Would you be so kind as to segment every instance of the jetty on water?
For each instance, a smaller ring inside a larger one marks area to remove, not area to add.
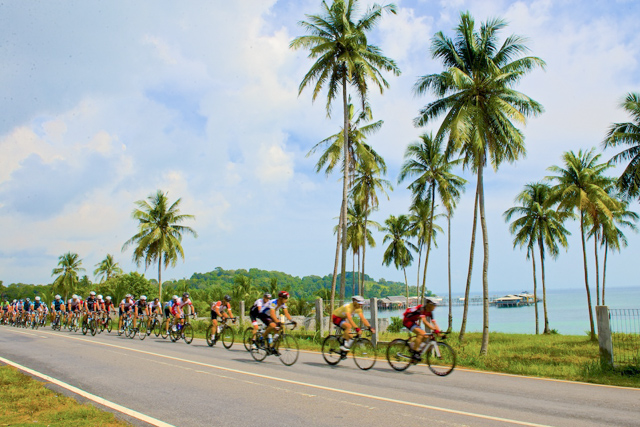
[[[489,297],[489,304],[498,308],[517,307],[533,305],[535,301],[533,294],[523,292],[519,294],[510,294],[502,297],[495,295]],[[377,302],[378,310],[402,310],[407,308],[407,300],[406,296],[391,296],[383,298],[379,298]],[[449,305],[448,297],[428,296],[428,298],[432,299],[439,305]],[[469,305],[483,305],[483,297],[477,295],[469,297]],[[456,297],[452,299],[452,306],[460,306],[464,305],[465,297]],[[409,299],[409,307],[416,306],[421,302],[419,296],[411,296]],[[370,300],[366,298],[364,308],[369,310]],[[541,302],[541,298],[538,298],[538,302]]]

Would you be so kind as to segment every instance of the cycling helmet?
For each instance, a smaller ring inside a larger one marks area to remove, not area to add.
[[[178,298],[178,296],[177,295],[173,295],[172,299],[175,300],[179,299]]]
[[[133,298],[131,294],[126,294],[125,298]]]
[[[269,293],[264,293],[263,296],[265,298],[269,299],[273,296]]]
[[[90,294],[90,296],[96,296],[96,293],[93,291],[91,291]]]
[[[361,296],[357,295],[352,297],[352,302],[356,303],[360,305],[364,305],[365,299]]]
[[[231,296],[227,295],[225,295],[224,298],[225,301],[230,302],[231,300]]]
[[[143,294],[140,298],[140,300],[145,300],[148,298],[144,295]]]
[[[107,296],[106,299],[106,300],[110,301],[111,300],[111,296]]]
[[[190,296],[188,292],[184,292],[186,293],[183,293],[182,297],[186,299],[190,297],[188,296]]]
[[[30,302],[30,298],[26,298],[26,301],[29,302]]]
[[[286,291],[280,291],[278,295],[279,298],[283,298],[288,299],[289,297],[289,293]]]
[[[159,298],[155,297],[157,298],[154,298],[154,301],[157,301],[155,302],[159,301]]]
[[[38,296],[36,296],[35,299],[35,301],[40,301],[40,297]]]
[[[98,295],[97,297],[100,301],[101,299],[102,301],[103,297],[102,295]]]
[[[61,299],[61,296],[59,295],[55,295],[55,299],[57,300]]]
[[[78,295],[74,294],[72,295],[72,299],[78,299],[79,298]]]
[[[433,299],[427,298],[425,300],[425,306],[429,304],[435,306],[437,306],[437,304]]]

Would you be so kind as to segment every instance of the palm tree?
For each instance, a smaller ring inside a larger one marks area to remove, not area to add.
[[[355,265],[355,256],[360,256],[360,247],[365,248],[366,246],[375,247],[376,243],[369,228],[370,226],[380,230],[382,226],[374,221],[367,221],[368,212],[363,211],[363,205],[357,202],[353,202],[349,207],[347,215],[347,222],[348,226],[347,235],[348,241],[353,253]],[[353,282],[352,289],[353,294],[363,295],[363,290],[360,286],[360,260],[358,260],[358,283],[355,282],[356,278],[355,267],[352,277]]]
[[[342,91],[343,113],[343,141],[348,141],[349,125],[348,86],[352,87],[362,102],[362,109],[366,111],[366,103],[370,83],[376,85],[382,93],[389,85],[382,75],[381,70],[387,71],[399,76],[400,71],[394,61],[384,56],[379,48],[368,43],[367,35],[379,22],[384,12],[395,13],[396,9],[394,4],[382,6],[375,4],[366,10],[359,20],[354,20],[357,10],[358,0],[334,0],[329,7],[326,1],[322,1],[322,15],[306,15],[309,21],[303,21],[299,23],[310,35],[296,37],[289,46],[293,49],[305,48],[310,50],[309,58],[316,60],[299,85],[299,94],[308,86],[313,86],[312,101],[316,99],[323,87],[327,87],[327,101],[326,106],[327,116],[331,115],[331,104],[339,95],[340,87]],[[341,230],[338,234],[338,239],[342,238],[341,284],[341,296],[344,297],[347,246],[346,227],[349,162],[348,144],[343,144],[343,190],[340,220]],[[337,271],[337,259],[334,271],[334,283]],[[333,310],[333,297],[331,306]]]
[[[184,221],[196,218],[192,215],[180,214],[179,206],[181,202],[181,197],[171,205],[166,194],[159,190],[154,194],[149,195],[146,200],[139,200],[134,203],[138,206],[132,213],[132,217],[138,221],[138,232],[122,246],[123,253],[129,246],[134,245],[133,261],[139,266],[144,259],[145,269],[154,263],[158,262],[158,274],[159,298],[162,298],[162,285],[161,274],[163,262],[166,269],[169,265],[175,266],[179,257],[184,258],[184,252],[181,245],[183,233],[190,234],[197,238],[197,233],[191,228],[180,224]]]
[[[613,211],[611,219],[605,217],[602,226],[602,244],[605,248],[603,267],[602,290],[602,305],[605,305],[605,293],[606,271],[608,251],[610,247],[614,251],[619,251],[628,244],[626,237],[620,227],[626,227],[637,233],[637,227],[635,223],[640,218],[638,214],[632,211],[628,210],[628,202],[622,200],[618,200],[620,205],[619,209]]]
[[[419,257],[417,276],[417,281],[416,290],[418,298],[424,298],[425,293],[424,282],[422,290],[420,287],[420,261],[423,247],[427,246],[425,258],[425,279],[426,277],[426,266],[431,246],[437,247],[436,238],[438,234],[443,232],[442,228],[433,222],[442,216],[442,214],[434,215],[437,206],[433,206],[430,199],[419,199],[414,201],[410,208],[410,228],[411,236],[417,238],[417,249]]]
[[[616,155],[609,161],[612,163],[619,163],[625,161],[630,161],[618,180],[618,186],[624,195],[628,197],[636,197],[640,196],[640,93],[629,93],[620,106],[632,116],[633,122],[621,123],[615,123],[610,128],[606,138],[603,143],[604,148],[626,145],[630,147]]]
[[[123,271],[115,261],[113,255],[107,254],[104,260],[103,260],[95,266],[97,267],[94,271],[94,276],[102,282],[123,273]]]
[[[466,181],[460,177],[451,173],[451,168],[459,164],[460,160],[449,161],[441,149],[441,142],[434,140],[432,135],[426,133],[420,136],[420,141],[410,144],[404,154],[405,162],[401,168],[398,183],[409,177],[416,179],[407,187],[413,191],[414,203],[428,197],[431,206],[430,213],[429,226],[426,230],[426,243],[427,247],[421,295],[423,299],[426,285],[426,275],[433,231],[435,204],[435,193],[439,194],[441,201],[449,200],[453,197],[459,197],[461,188]]]
[[[525,154],[524,135],[513,123],[525,124],[528,116],[541,114],[543,110],[542,105],[524,94],[512,88],[531,70],[545,65],[544,61],[536,57],[519,57],[528,50],[522,37],[511,35],[499,47],[497,33],[507,25],[501,19],[492,19],[482,24],[477,32],[475,28],[475,22],[469,13],[462,13],[454,41],[439,31],[432,40],[432,56],[441,60],[447,69],[441,73],[428,75],[419,78],[414,87],[415,93],[420,95],[432,90],[439,99],[426,105],[414,122],[416,126],[426,126],[444,113],[445,117],[435,137],[438,142],[449,136],[446,152],[451,155],[459,151],[473,158],[469,162],[477,173],[478,183],[478,199],[483,240],[483,336],[480,354],[487,354],[489,335],[489,305],[488,282],[489,249],[485,213],[483,171],[490,161],[495,170],[505,161],[514,162]]]
[[[383,265],[388,266],[393,262],[396,269],[403,269],[405,280],[407,307],[409,306],[409,292],[406,271],[406,267],[410,266],[413,260],[413,256],[411,250],[417,251],[417,248],[408,239],[411,235],[409,218],[405,215],[399,215],[397,218],[392,215],[385,221],[385,227],[381,230],[387,233],[383,239],[383,243],[390,241],[389,245],[385,251],[383,257]]]
[[[361,162],[356,165],[356,171],[353,186],[351,190],[351,196],[355,203],[359,203],[363,205],[364,214],[364,229],[368,231],[368,217],[371,212],[378,209],[379,203],[377,191],[379,191],[390,199],[385,189],[393,190],[393,188],[388,180],[379,177],[381,173],[386,173],[386,166],[381,158],[382,162],[371,163],[369,162]],[[366,251],[366,245],[363,245],[362,258],[362,271],[359,294],[364,296],[365,259]],[[374,227],[380,230],[380,225],[375,221]]]
[[[54,280],[53,287],[57,293],[65,295],[65,302],[67,299],[68,295],[74,293],[79,280],[78,279],[78,273],[86,270],[80,266],[82,266],[82,261],[76,253],[67,252],[59,257],[58,267],[53,269],[52,276],[57,275],[59,276]]]
[[[552,203],[558,203],[558,209],[571,212],[577,209],[580,213],[580,229],[583,253],[584,275],[590,323],[590,331],[591,339],[596,340],[588,276],[585,235],[585,216],[591,213],[598,212],[608,217],[612,216],[611,211],[616,209],[618,205],[604,189],[610,181],[601,174],[611,166],[607,164],[597,164],[601,154],[594,155],[595,148],[585,152],[581,150],[577,153],[572,152],[565,152],[562,157],[564,164],[564,168],[554,165],[547,169],[557,175],[548,176],[546,179],[557,183],[553,188]]]
[[[564,228],[563,223],[566,218],[571,217],[570,213],[555,210],[551,208],[551,188],[545,183],[526,184],[523,191],[516,197],[515,201],[518,205],[509,209],[504,213],[505,221],[510,221],[514,215],[520,215],[511,224],[509,228],[510,232],[515,235],[513,245],[527,248],[527,259],[532,258],[534,283],[534,291],[536,326],[536,334],[538,334],[538,318],[536,280],[534,246],[537,242],[540,256],[543,295],[544,327],[543,333],[550,333],[547,309],[545,273],[544,259],[546,250],[555,259],[559,252],[558,243],[564,247],[568,247],[567,237],[570,233]]]

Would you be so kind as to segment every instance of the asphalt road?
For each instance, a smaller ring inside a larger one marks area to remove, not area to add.
[[[54,332],[47,328],[35,331],[2,326],[0,330],[0,356],[121,405],[176,426],[267,426],[284,424],[304,427],[345,425],[390,426],[497,426],[522,425],[537,426],[640,426],[640,390],[486,373],[457,369],[447,377],[436,377],[423,365],[413,366],[401,373],[392,370],[382,359],[369,371],[360,371],[350,358],[334,367],[327,365],[320,354],[302,351],[296,365],[287,368],[274,355],[259,364],[239,344],[226,351],[220,344],[210,349],[203,340],[195,339],[191,345],[150,336],[143,341],[104,333],[93,337],[79,333]]]

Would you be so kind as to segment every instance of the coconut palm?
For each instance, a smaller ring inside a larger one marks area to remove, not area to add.
[[[388,266],[393,263],[397,270],[402,268],[404,273],[406,292],[407,308],[409,305],[409,292],[406,271],[406,267],[410,266],[413,260],[412,250],[417,252],[417,248],[408,240],[411,236],[410,224],[409,219],[406,215],[399,215],[397,218],[392,215],[385,221],[385,227],[382,228],[382,231],[387,233],[383,239],[383,243],[390,242],[383,255],[383,265]]]
[[[424,298],[425,292],[424,287],[420,289],[420,261],[423,248],[426,246],[425,267],[428,260],[428,256],[431,246],[437,247],[436,239],[438,234],[443,232],[442,228],[437,224],[433,223],[442,216],[442,214],[434,215],[437,206],[433,206],[430,199],[414,200],[410,208],[410,214],[409,218],[411,235],[417,238],[417,249],[419,257],[416,291],[419,298]]]
[[[77,253],[67,252],[59,257],[58,267],[53,269],[52,276],[58,275],[54,281],[53,286],[56,293],[65,295],[65,302],[70,294],[74,293],[78,284],[78,273],[86,270],[80,266],[82,266],[82,261]]]
[[[368,8],[360,19],[356,19],[358,0],[335,0],[329,5],[326,1],[322,1],[322,13],[318,15],[306,15],[308,20],[298,23],[310,34],[294,38],[289,47],[295,49],[305,48],[310,50],[309,58],[316,60],[299,85],[299,94],[308,86],[313,86],[313,102],[325,87],[327,88],[327,100],[326,107],[327,115],[330,116],[332,103],[339,95],[342,88],[343,118],[343,140],[348,142],[349,122],[348,89],[350,85],[362,102],[362,110],[366,110],[366,103],[370,83],[377,86],[382,94],[389,85],[382,75],[381,69],[399,76],[400,71],[394,61],[384,56],[379,48],[368,43],[367,33],[375,27],[385,12],[395,13],[396,9],[392,4],[382,6],[375,4]],[[341,230],[338,234],[338,239],[342,238],[341,287],[341,297],[345,288],[347,240],[346,235],[346,227],[349,163],[348,144],[343,144],[343,188],[340,220]],[[334,266],[334,283],[337,271]],[[333,310],[333,297],[331,306]]]
[[[631,115],[633,122],[620,123],[616,123],[611,126],[607,135],[603,143],[604,148],[623,146],[625,145],[630,147],[615,155],[610,161],[612,163],[620,163],[624,161],[629,161],[629,163],[618,180],[618,186],[624,195],[628,197],[640,197],[640,93],[629,93],[620,106]]]
[[[435,196],[437,191],[441,201],[449,200],[453,197],[459,197],[460,192],[459,188],[463,186],[466,181],[460,177],[450,172],[453,167],[459,164],[461,160],[450,161],[443,152],[440,141],[436,141],[431,134],[424,134],[420,136],[420,141],[410,144],[405,151],[405,162],[402,166],[398,179],[399,183],[408,178],[415,178],[408,188],[413,192],[414,203],[428,198],[431,207],[430,212],[431,216],[428,222],[429,227],[425,230],[426,234],[426,252],[421,296],[424,298],[426,283],[426,275],[433,231],[435,206]]]
[[[603,266],[602,289],[602,305],[605,305],[605,294],[606,272],[607,261],[609,248],[613,251],[618,251],[627,246],[628,242],[621,228],[628,228],[636,233],[638,229],[635,224],[640,218],[638,214],[632,211],[628,210],[629,203],[623,200],[618,200],[619,204],[619,209],[613,211],[610,219],[605,216],[602,226],[602,244],[605,248]]]
[[[433,58],[442,60],[446,70],[439,74],[433,74],[420,77],[413,88],[418,96],[433,90],[438,99],[426,105],[414,122],[418,126],[425,126],[444,114],[444,118],[435,137],[438,142],[448,137],[447,154],[452,155],[459,152],[472,157],[468,162],[477,174],[478,184],[478,199],[483,240],[483,336],[480,354],[487,354],[489,339],[489,309],[488,278],[489,248],[485,214],[483,170],[490,162],[495,170],[505,161],[513,162],[525,155],[524,136],[514,123],[525,124],[528,116],[541,114],[544,109],[541,104],[512,88],[529,72],[546,64],[538,57],[521,57],[528,49],[523,38],[512,34],[500,46],[497,38],[498,32],[506,26],[504,20],[492,19],[482,24],[476,32],[475,22],[469,13],[462,13],[455,39],[451,39],[440,32],[433,37],[431,50]]]
[[[123,273],[123,271],[115,261],[113,255],[107,254],[104,260],[103,260],[95,266],[97,267],[94,271],[94,275],[101,283],[114,277]]]
[[[364,229],[368,229],[369,216],[371,212],[377,210],[379,205],[378,191],[385,195],[389,201],[389,197],[386,190],[393,190],[393,188],[388,180],[381,178],[380,175],[386,173],[386,166],[383,161],[374,163],[366,162],[357,163],[353,185],[351,192],[351,196],[355,203],[359,203],[363,205],[364,214]],[[362,270],[359,294],[364,296],[365,260],[366,250],[366,245],[362,245]],[[376,222],[374,227],[380,230],[380,225]]]
[[[536,334],[539,334],[538,323],[538,316],[534,246],[538,245],[540,260],[543,295],[544,329],[543,333],[550,333],[547,309],[545,273],[545,253],[548,252],[552,257],[556,258],[559,252],[558,242],[563,247],[568,247],[567,236],[570,234],[563,225],[564,220],[572,216],[569,212],[557,211],[551,208],[551,187],[544,183],[526,184],[523,191],[516,197],[515,201],[518,205],[509,209],[504,213],[505,221],[510,221],[515,215],[519,216],[510,225],[509,230],[514,236],[513,246],[527,247],[527,259],[532,258],[534,279],[534,291],[536,326]]]
[[[374,221],[367,221],[368,212],[364,211],[364,207],[361,203],[353,202],[348,209],[347,220],[348,227],[347,234],[348,241],[353,253],[355,266],[355,256],[358,255],[358,284],[356,281],[355,267],[352,275],[353,282],[352,287],[353,294],[363,295],[363,290],[360,286],[360,278],[361,274],[360,265],[360,247],[365,248],[366,246],[375,247],[376,243],[371,232],[370,227],[380,230],[381,225]]]
[[[616,210],[618,206],[616,202],[605,190],[610,181],[602,173],[611,166],[607,164],[599,164],[600,154],[594,154],[595,147],[588,151],[580,150],[577,154],[573,152],[565,152],[562,157],[565,168],[553,165],[547,169],[556,174],[545,178],[557,184],[553,187],[552,203],[558,202],[558,209],[570,212],[579,211],[581,237],[583,253],[584,275],[590,323],[590,333],[591,339],[595,340],[595,332],[588,275],[585,235],[586,231],[586,215],[597,213],[612,217],[612,210]]]
[[[134,246],[133,260],[138,265],[144,262],[145,269],[154,263],[158,262],[158,274],[159,298],[162,298],[162,281],[161,277],[163,262],[165,269],[170,265],[175,266],[179,257],[184,258],[184,252],[181,244],[184,233],[197,237],[196,231],[189,227],[179,224],[190,219],[196,219],[193,215],[180,214],[179,206],[182,201],[181,197],[171,205],[166,193],[159,190],[154,194],[149,195],[146,200],[139,200],[135,202],[137,207],[132,213],[132,217],[138,221],[138,232],[121,247],[123,252],[130,246]]]

